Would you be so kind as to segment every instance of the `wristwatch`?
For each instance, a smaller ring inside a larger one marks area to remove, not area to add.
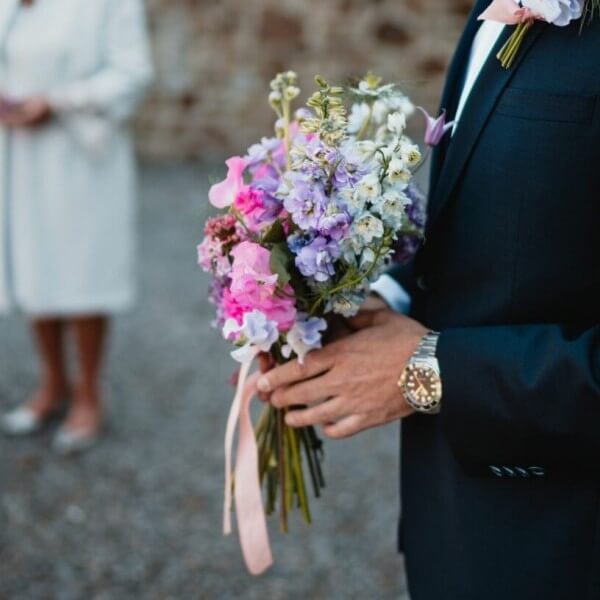
[[[442,384],[439,365],[436,355],[437,343],[440,334],[430,330],[422,339],[413,355],[409,360],[398,381],[398,385],[409,405],[419,413],[434,414],[440,412],[442,393]]]

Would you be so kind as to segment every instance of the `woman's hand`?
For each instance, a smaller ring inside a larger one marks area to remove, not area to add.
[[[35,127],[43,124],[51,118],[52,114],[52,110],[49,101],[43,96],[33,96],[9,109],[0,116],[0,123],[10,127]]]

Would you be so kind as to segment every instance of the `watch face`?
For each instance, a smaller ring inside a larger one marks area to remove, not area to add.
[[[405,382],[405,389],[409,398],[415,405],[424,409],[428,409],[436,405],[440,402],[442,391],[440,378],[437,372],[431,367],[425,363],[417,363],[407,366],[407,376]]]

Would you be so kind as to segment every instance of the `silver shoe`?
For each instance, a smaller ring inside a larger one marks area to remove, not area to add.
[[[0,423],[2,431],[7,435],[17,437],[31,435],[40,431],[47,420],[36,414],[33,410],[26,406],[20,406],[5,414]]]
[[[100,437],[100,429],[94,431],[84,430],[72,430],[63,425],[57,430],[53,439],[52,446],[53,450],[59,455],[66,456],[77,454],[84,452],[96,445]]]

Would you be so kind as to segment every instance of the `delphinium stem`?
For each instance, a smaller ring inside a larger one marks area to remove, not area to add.
[[[284,449],[284,415],[283,410],[277,408],[277,447],[278,469],[280,492],[280,527],[283,532],[287,533],[288,527],[286,500],[286,469]]]
[[[320,497],[320,487],[315,464],[315,460],[308,436],[306,428],[301,428],[299,431],[300,440],[304,448],[308,464],[315,497]]]
[[[299,505],[306,523],[311,523],[311,518],[308,500],[306,494],[304,478],[301,461],[301,456],[299,451],[297,434],[296,430],[290,427],[286,427],[288,439],[291,452],[292,461],[292,465],[294,472]]]

